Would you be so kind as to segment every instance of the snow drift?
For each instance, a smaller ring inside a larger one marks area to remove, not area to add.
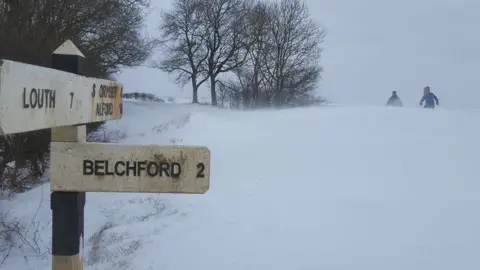
[[[436,110],[364,107],[328,107],[240,113],[201,106],[125,102],[125,119],[109,123],[108,128],[126,132],[125,144],[176,144],[209,146],[212,154],[211,189],[204,195],[87,193],[84,261],[86,270],[101,269],[169,270],[200,269],[239,269],[315,270],[319,269],[364,270],[423,270],[480,269],[480,232],[480,218],[477,214],[480,205],[478,172],[479,130],[480,113],[474,111]],[[51,234],[48,184],[0,204],[29,223],[36,212],[43,253],[48,251]],[[7,261],[5,269],[50,269],[50,255],[41,256],[24,246],[23,253],[16,249]]]

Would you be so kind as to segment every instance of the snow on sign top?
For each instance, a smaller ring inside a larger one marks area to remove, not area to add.
[[[69,55],[73,55],[80,56],[84,58],[86,57],[81,53],[81,52],[74,44],[71,40],[67,40],[52,53],[54,54]]]
[[[122,105],[123,88],[122,84],[112,81],[95,78],[91,78],[62,71],[23,63],[0,59],[0,134],[6,135],[56,127],[83,124],[108,120],[121,119],[123,111]]]

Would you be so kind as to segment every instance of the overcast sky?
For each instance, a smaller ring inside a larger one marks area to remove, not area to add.
[[[411,107],[417,106],[422,94],[423,87],[429,85],[439,98],[442,108],[479,108],[480,92],[480,32],[477,28],[480,24],[480,0],[405,0],[399,1],[377,0],[307,0],[311,16],[328,31],[324,44],[323,61],[324,73],[319,89],[320,93],[337,102],[358,105],[383,105],[393,90],[397,90],[405,105]],[[149,74],[138,70],[126,70],[120,77],[127,87],[132,86],[153,89],[157,89],[161,79],[165,81],[168,77],[151,70]],[[153,11],[148,21],[151,32],[155,35],[155,28],[158,22],[158,10],[169,7],[170,0],[152,0]],[[161,91],[178,91],[178,86],[163,81]],[[187,95],[189,89],[185,89]]]

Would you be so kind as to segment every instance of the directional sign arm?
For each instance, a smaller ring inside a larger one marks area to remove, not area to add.
[[[51,142],[51,189],[57,191],[113,192],[179,193],[203,194],[209,189],[210,177],[210,152],[208,148],[204,147],[172,146],[144,145],[132,145],[92,143],[85,143],[81,144],[61,142]]]
[[[107,80],[87,77],[53,69],[6,60],[0,60],[0,125],[2,134],[10,134],[63,126],[76,125],[122,118],[123,85],[119,83]]]

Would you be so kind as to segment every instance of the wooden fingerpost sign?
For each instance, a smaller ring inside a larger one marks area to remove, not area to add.
[[[123,112],[123,86],[117,82],[86,76],[86,58],[71,41],[67,40],[52,54],[52,68],[48,68],[0,59],[0,135],[5,135],[51,128],[50,163],[52,226],[52,270],[83,270],[84,210],[86,199],[85,192],[135,192],[204,194],[210,187],[210,151],[205,147],[142,145],[128,145],[104,143],[86,143],[86,123],[121,119]]]

